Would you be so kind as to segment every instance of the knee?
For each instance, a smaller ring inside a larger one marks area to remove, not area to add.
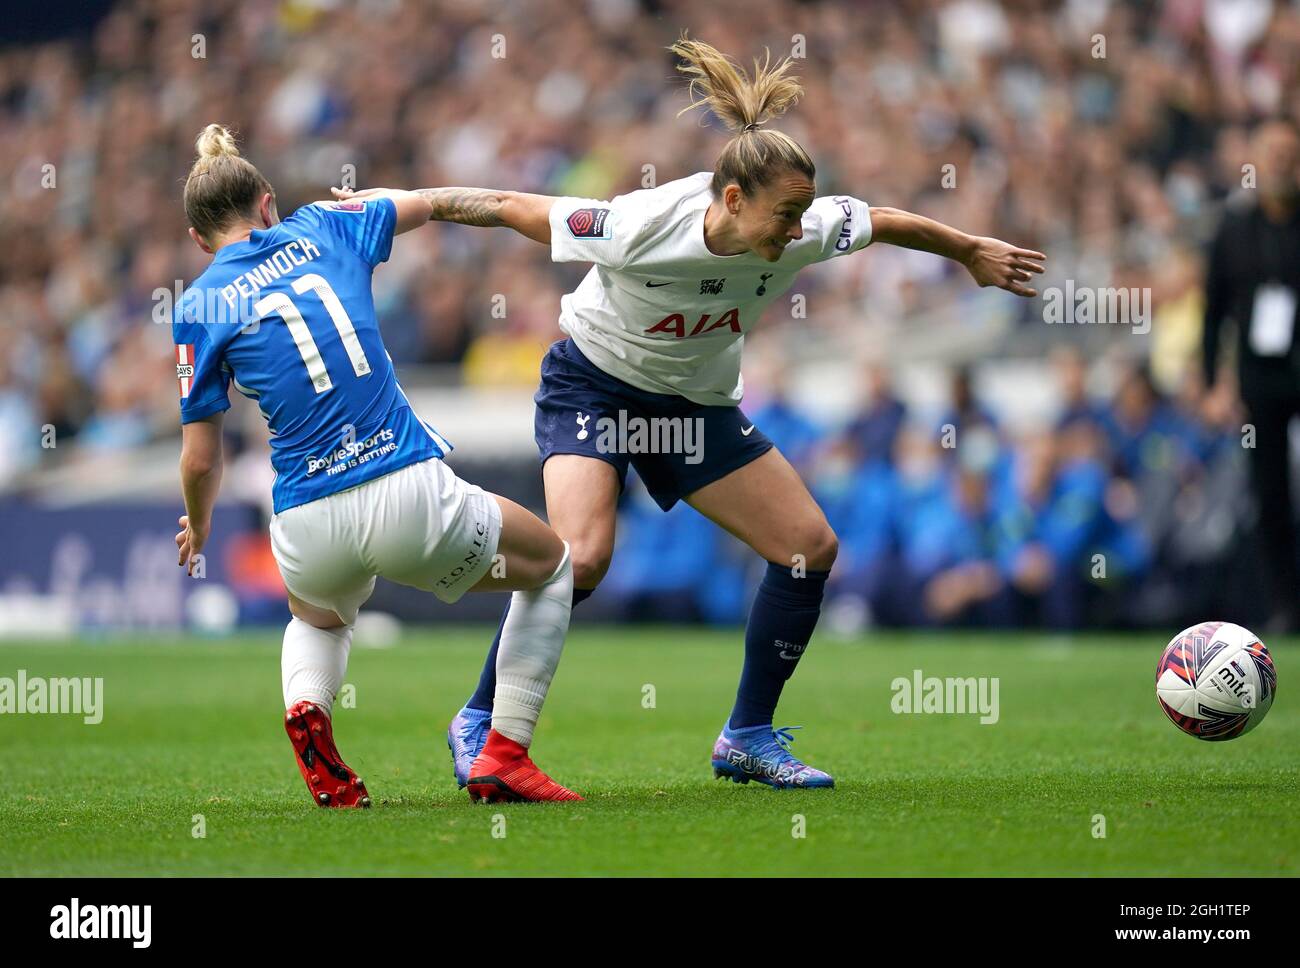
[[[594,589],[603,578],[608,570],[612,555],[612,549],[597,543],[578,541],[570,541],[570,550],[574,587],[580,589]]]
[[[292,615],[314,628],[319,630],[332,632],[351,628],[353,623],[346,622],[335,612],[308,604],[289,592],[288,597],[288,605]]]
[[[829,525],[823,522],[820,526],[809,531],[800,542],[799,550],[805,556],[806,566],[811,571],[829,571],[835,562],[839,548],[838,538]]]

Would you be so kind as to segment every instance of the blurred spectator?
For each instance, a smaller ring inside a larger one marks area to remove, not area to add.
[[[1108,423],[1108,414],[1104,407],[1089,396],[1087,382],[1087,365],[1083,354],[1074,346],[1063,346],[1055,349],[1051,355],[1051,360],[1061,396],[1056,425],[1057,430],[1064,430],[1078,423],[1088,423],[1098,430]]]
[[[1014,598],[998,558],[1000,521],[988,465],[982,461],[959,460],[942,499],[928,506],[928,517],[917,531],[908,557],[914,570],[911,576],[919,585],[919,603],[924,610],[923,623],[947,626],[1007,627],[1015,624]]]
[[[853,442],[861,459],[868,462],[887,462],[892,454],[897,437],[906,415],[906,406],[895,396],[889,372],[883,364],[872,362],[863,368],[863,387],[864,399],[859,410],[847,427],[846,434]]]
[[[746,406],[745,411],[751,422],[769,437],[796,469],[805,474],[814,455],[814,449],[823,436],[821,428],[807,416],[807,408],[798,406],[792,398],[789,383],[789,368],[781,361],[773,360],[771,366],[761,367],[761,383],[754,396],[760,402],[754,407]]]
[[[624,621],[668,623],[698,621],[726,623],[739,621],[746,612],[752,587],[745,579],[745,571],[752,558],[725,547],[728,536],[687,504],[680,503],[667,513],[660,510],[633,471],[620,504],[618,544],[609,572],[602,583],[601,593],[621,603],[617,614]]]
[[[1268,627],[1277,630],[1295,629],[1300,621],[1296,600],[1300,585],[1291,490],[1290,425],[1300,410],[1300,269],[1300,137],[1293,122],[1275,121],[1261,126],[1250,142],[1259,185],[1252,198],[1226,213],[1213,240],[1206,276],[1203,376],[1206,387],[1212,388],[1219,375],[1218,363],[1222,326],[1229,319],[1236,323],[1239,384],[1255,437],[1249,448],[1254,491],[1259,505],[1259,537],[1266,563],[1273,614]]]

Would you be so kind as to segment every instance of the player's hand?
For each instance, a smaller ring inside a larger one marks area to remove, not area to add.
[[[951,572],[944,572],[931,579],[924,587],[923,596],[926,611],[932,617],[939,620],[946,620],[961,610],[964,598],[957,576]]]
[[[1020,296],[1033,297],[1037,295],[1037,291],[1025,285],[1035,273],[1041,274],[1044,270],[1042,264],[1047,257],[1042,253],[1017,247],[990,237],[974,238],[974,247],[963,263],[980,287],[996,286]]]
[[[187,574],[192,577],[195,563],[195,556],[199,555],[209,536],[209,525],[200,527],[192,523],[188,515],[183,515],[177,520],[182,529],[175,537],[179,552],[178,565],[187,567]]]
[[[1241,415],[1241,407],[1234,387],[1227,380],[1219,379],[1211,390],[1201,393],[1198,404],[1202,420],[1212,428],[1228,428],[1234,426]]]
[[[346,188],[335,188],[331,187],[331,192],[337,200],[345,201],[377,196],[389,190],[380,188],[374,188],[358,190]]]
[[[1043,592],[1051,583],[1054,577],[1055,570],[1052,558],[1043,545],[1031,544],[1022,550],[1015,563],[1014,584],[1024,593],[1034,595]]]

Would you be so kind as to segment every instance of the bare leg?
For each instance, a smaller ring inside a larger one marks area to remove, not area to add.
[[[774,448],[754,461],[691,494],[686,500],[691,506],[748,545],[767,561],[815,571],[829,570],[837,554],[838,542],[823,513],[794,469],[780,452]]]
[[[555,455],[545,463],[543,471],[548,517],[557,534],[571,545],[576,588],[590,590],[595,588],[607,572],[612,555],[616,528],[616,507],[620,491],[617,471],[604,460],[576,455]]]
[[[555,533],[569,544],[575,590],[575,602],[589,594],[603,577],[608,568],[614,542],[619,484],[616,470],[605,461],[576,455],[555,455],[546,462],[543,470],[549,517]],[[533,520],[538,520],[517,505],[499,498],[503,512],[503,534],[499,552],[506,555],[506,577],[492,582],[487,576],[474,587],[476,591],[507,590],[526,586],[509,583],[515,578],[511,561],[512,553],[526,559],[526,551],[514,549],[514,539],[507,534],[505,517],[512,507]],[[466,710],[491,711],[496,687],[496,674],[500,634],[499,630],[486,658],[477,688],[466,705]],[[518,534],[524,536],[533,534],[530,524],[522,524]],[[528,569],[529,576],[544,570],[544,566]]]
[[[730,729],[770,726],[780,695],[809,642],[819,617],[825,582],[837,553],[837,541],[823,514],[792,467],[776,449],[689,496],[689,504],[747,544],[769,562],[751,609],[745,637],[745,658],[736,701],[729,722]]]
[[[340,628],[346,624],[335,612],[312,605],[297,598],[292,593],[288,593],[288,605],[292,614],[312,626],[319,629],[327,629]]]
[[[493,495],[501,509],[502,527],[497,551],[504,559],[504,566],[500,569],[494,568],[474,585],[471,591],[509,591],[536,588],[550,578],[564,555],[564,543],[556,533],[536,516],[515,502],[498,495]]]

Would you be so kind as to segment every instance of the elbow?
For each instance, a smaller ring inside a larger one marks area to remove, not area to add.
[[[498,194],[502,216],[502,223],[529,239],[549,246],[551,240],[550,219],[550,200],[540,196],[510,191],[503,191]]]
[[[206,478],[219,471],[221,466],[220,454],[201,454],[190,452],[184,452],[181,457],[180,466],[181,475],[184,480],[198,480]]]
[[[510,190],[496,190],[489,196],[488,201],[491,208],[498,213],[504,225],[512,227],[525,220],[528,214],[525,197],[523,193]]]

